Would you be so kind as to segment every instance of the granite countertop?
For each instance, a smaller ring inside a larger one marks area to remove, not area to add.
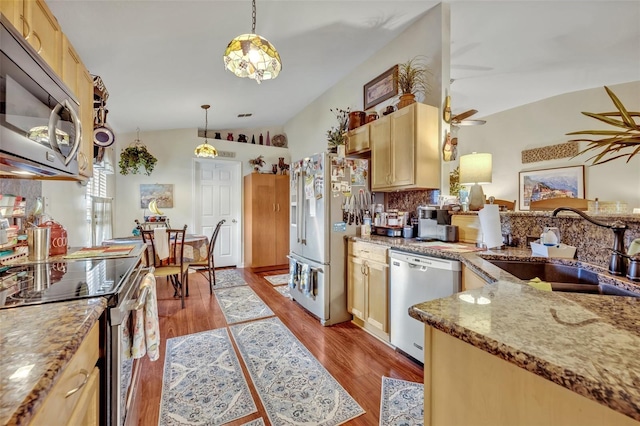
[[[490,263],[487,259],[543,261],[583,267],[599,274],[600,281],[638,292],[640,284],[624,278],[610,276],[603,268],[571,259],[551,259],[532,257],[530,250],[510,248],[503,250],[489,250],[467,253],[435,250],[413,240],[373,236],[351,239],[379,244],[392,248],[441,257],[456,259],[485,279],[489,284],[480,289],[471,290],[448,297],[418,304],[409,309],[411,316],[433,327],[632,418],[640,421],[640,298],[540,291]]]
[[[0,311],[0,424],[27,424],[33,415],[41,405],[63,370],[106,307],[107,300],[102,297],[5,309]],[[24,371],[21,375],[19,369]]]

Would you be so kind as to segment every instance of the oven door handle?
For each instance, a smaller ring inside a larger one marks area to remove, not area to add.
[[[139,287],[141,288],[141,292],[137,300],[130,305],[129,310],[135,311],[141,309],[146,303],[146,299],[150,291],[150,285],[146,285]],[[151,267],[145,272],[145,277],[149,274],[153,274],[155,268]]]

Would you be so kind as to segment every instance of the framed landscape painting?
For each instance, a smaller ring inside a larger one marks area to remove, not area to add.
[[[172,208],[173,206],[173,202],[174,184],[140,184],[140,208],[148,208],[150,200],[157,200],[157,207]]]
[[[385,100],[392,98],[398,94],[398,84],[397,80],[398,70],[398,66],[397,64],[368,83],[364,87],[364,109],[366,110]]]
[[[555,198],[584,198],[585,194],[584,175],[584,166],[574,166],[546,169],[519,172],[519,210],[530,210],[530,205],[531,201],[536,201]]]

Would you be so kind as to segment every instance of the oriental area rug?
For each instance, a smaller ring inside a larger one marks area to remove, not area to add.
[[[214,293],[226,320],[227,324],[231,324],[275,315],[272,311],[256,293],[247,285],[225,288],[215,289]]]
[[[270,283],[275,286],[286,284],[288,284],[290,275],[288,273],[286,274],[282,274],[265,276],[264,278]]]
[[[257,410],[226,328],[167,339],[161,403],[159,417],[159,425],[220,425],[256,412]]]
[[[247,283],[238,271],[234,269],[226,269],[222,270],[215,270],[216,284],[213,289],[222,288],[246,285]]]
[[[382,377],[382,390],[379,426],[422,426],[424,422],[424,388],[423,384],[385,377]]]
[[[288,425],[297,424],[334,426],[342,424],[364,413],[362,408],[297,339],[284,325],[279,319],[276,317],[229,326],[230,330],[260,398],[267,412],[271,425]]]

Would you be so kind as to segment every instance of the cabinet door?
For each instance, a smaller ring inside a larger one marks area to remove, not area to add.
[[[62,80],[71,90],[76,97],[79,97],[80,74],[81,70],[84,66],[81,61],[79,56],[66,36],[62,35],[62,55],[61,76]]]
[[[410,185],[415,184],[415,115],[415,109],[417,104],[413,104],[398,111],[390,116],[391,118],[391,185],[395,187]]]
[[[365,152],[370,150],[369,133],[370,125],[363,125],[353,130],[348,132],[346,151],[347,154],[353,154]]]
[[[463,264],[462,267],[461,290],[464,291],[472,289],[480,288],[484,287],[487,283],[478,275],[470,269],[470,268]]]
[[[389,333],[389,302],[388,269],[388,265],[370,261],[365,261],[367,277],[367,300],[368,302],[365,320],[370,324],[375,327],[386,333]]]
[[[82,62],[79,63],[78,99],[80,106],[80,117],[82,128],[82,139],[80,149],[78,153],[79,169],[80,175],[86,178],[93,177],[93,159],[94,153],[93,132],[94,128],[93,83],[93,78]]]
[[[29,26],[25,23],[24,10],[24,0],[0,0],[0,14],[1,12],[26,39],[29,34]]]
[[[285,175],[277,175],[275,178],[275,202],[276,206],[275,219],[275,264],[279,265],[288,263],[287,255],[289,254],[289,176]]]
[[[390,124],[390,117],[384,117],[371,123],[370,124],[370,136],[369,134],[371,149],[371,185],[373,190],[389,187],[391,175],[391,165],[390,161],[391,155]]]
[[[365,297],[366,293],[365,289],[364,270],[364,264],[361,258],[349,255],[347,259],[347,296],[348,312],[363,320],[365,319]]]
[[[66,424],[71,425],[94,425],[96,426],[100,424],[99,407],[100,402],[99,387],[99,370],[96,366],[89,377],[76,406],[72,412]]]
[[[59,76],[61,73],[61,50],[62,34],[61,29],[56,19],[50,11],[44,0],[28,0],[24,2],[24,8],[27,24],[31,29],[26,39]]]

